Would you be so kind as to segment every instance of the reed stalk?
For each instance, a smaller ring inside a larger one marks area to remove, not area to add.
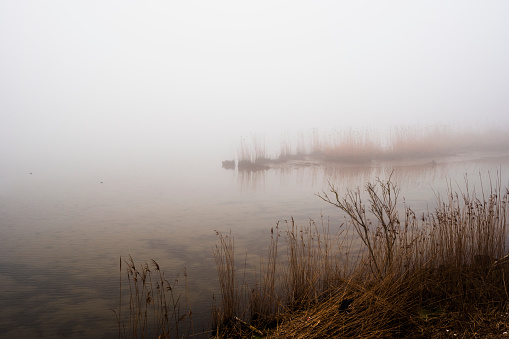
[[[130,255],[128,260],[120,260],[120,296],[118,313],[114,310],[118,322],[118,338],[180,338],[187,337],[192,334],[192,313],[188,297],[187,274],[185,268],[183,272],[185,282],[184,291],[179,291],[178,286],[179,282],[178,277],[171,281],[166,279],[158,264],[155,260],[151,260],[151,264],[145,263],[138,266]],[[122,297],[122,262],[127,266],[124,273],[126,273],[129,291],[129,311],[127,315],[122,312],[124,301]]]

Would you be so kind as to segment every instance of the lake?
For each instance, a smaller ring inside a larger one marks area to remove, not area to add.
[[[117,336],[117,324],[112,309],[118,309],[119,291],[119,258],[131,256],[139,263],[155,259],[166,273],[168,279],[179,278],[179,284],[184,284],[183,268],[187,273],[195,330],[207,329],[213,297],[220,293],[213,252],[217,240],[216,231],[233,234],[239,259],[249,254],[249,260],[256,258],[267,249],[270,230],[277,222],[294,218],[298,225],[305,225],[312,220],[328,219],[332,229],[344,221],[339,211],[318,198],[315,194],[328,189],[328,180],[341,190],[354,189],[377,177],[385,180],[392,172],[392,179],[401,188],[400,201],[420,212],[435,208],[436,194],[446,194],[448,183],[455,189],[463,189],[465,174],[472,186],[481,191],[480,176],[485,187],[489,187],[489,175],[495,181],[499,175],[505,188],[509,182],[509,155],[479,155],[429,161],[359,166],[318,165],[313,163],[289,165],[256,172],[221,169],[221,159],[204,159],[201,163],[154,159],[140,162],[74,165],[70,163],[30,169],[6,167],[0,172],[0,293],[2,304],[0,311],[0,338],[104,338]]]

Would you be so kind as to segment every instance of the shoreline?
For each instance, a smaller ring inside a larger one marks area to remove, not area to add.
[[[307,155],[284,160],[276,159],[258,159],[253,162],[246,160],[239,161],[233,160],[227,160],[223,161],[223,168],[232,170],[236,169],[239,171],[263,171],[273,169],[280,169],[304,167],[333,167],[356,168],[386,167],[389,166],[436,166],[445,163],[456,163],[489,160],[498,159],[509,160],[509,152],[502,152],[494,151],[492,152],[479,152],[465,153],[432,157],[421,157],[402,159],[383,159],[377,160],[373,159],[360,162],[344,161],[335,161],[325,160]],[[227,167],[224,163],[228,163]]]

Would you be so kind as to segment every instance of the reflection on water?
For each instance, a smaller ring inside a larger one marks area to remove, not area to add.
[[[249,191],[266,190],[268,185],[278,185],[278,189],[294,185],[299,186],[314,187],[321,186],[326,187],[328,182],[332,183],[341,190],[353,189],[377,178],[386,178],[390,176],[402,188],[416,190],[422,189],[427,190],[431,188],[438,189],[444,186],[450,179],[462,187],[465,176],[479,176],[488,181],[490,176],[495,179],[499,171],[504,176],[503,169],[509,161],[509,156],[499,156],[495,157],[482,157],[466,160],[451,160],[442,162],[430,161],[412,164],[400,163],[382,163],[354,166],[328,164],[322,165],[317,163],[280,167],[276,167],[269,170],[255,171],[238,171],[238,182],[242,191]]]
[[[331,228],[338,227],[343,220],[337,210],[321,201],[315,194],[326,189],[329,181],[342,191],[356,188],[377,177],[384,179],[391,175],[400,188],[406,204],[417,210],[435,205],[435,193],[445,192],[448,181],[455,187],[463,188],[465,173],[480,190],[478,175],[487,181],[489,172],[495,178],[499,170],[503,185],[509,183],[509,156],[434,163],[408,164],[371,164],[367,166],[321,166],[311,163],[304,166],[289,166],[260,171],[224,170],[213,162],[203,164],[199,167],[177,169],[158,164],[144,164],[142,171],[126,169],[92,170],[84,173],[68,169],[65,174],[55,171],[3,175],[0,190],[0,294],[3,306],[0,310],[0,338],[23,337],[116,337],[116,321],[110,309],[118,306],[118,258],[130,254],[137,261],[155,259],[164,269],[170,279],[185,267],[189,278],[190,294],[195,326],[200,330],[207,327],[212,299],[219,291],[212,253],[216,240],[214,230],[233,233],[238,254],[248,252],[249,268],[267,247],[271,229],[277,221],[289,220],[293,216],[299,226],[308,223],[310,218],[319,221],[322,215]]]

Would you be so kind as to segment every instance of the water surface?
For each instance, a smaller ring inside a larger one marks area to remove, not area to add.
[[[233,232],[237,253],[249,253],[250,258],[259,256],[267,247],[271,229],[277,222],[294,218],[300,226],[312,220],[328,219],[332,229],[344,221],[339,212],[319,199],[315,194],[327,189],[329,180],[342,191],[355,188],[378,176],[383,179],[391,175],[401,189],[401,200],[419,212],[435,206],[436,194],[445,194],[448,183],[455,189],[464,189],[465,174],[480,192],[479,176],[487,188],[490,175],[494,183],[499,174],[505,187],[509,182],[509,156],[477,156],[467,159],[445,159],[436,163],[427,161],[402,164],[371,164],[367,166],[289,166],[256,172],[242,172],[221,169],[221,161],[207,158],[199,164],[156,160],[130,164],[49,166],[32,169],[9,167],[0,174],[0,294],[2,301],[0,312],[0,338],[29,337],[53,338],[114,337],[118,334],[113,309],[118,308],[119,257],[131,255],[137,262],[155,259],[166,272],[167,277],[182,277],[184,267],[188,275],[193,316],[197,330],[208,326],[210,307],[219,290],[213,252],[217,239],[215,231]]]

